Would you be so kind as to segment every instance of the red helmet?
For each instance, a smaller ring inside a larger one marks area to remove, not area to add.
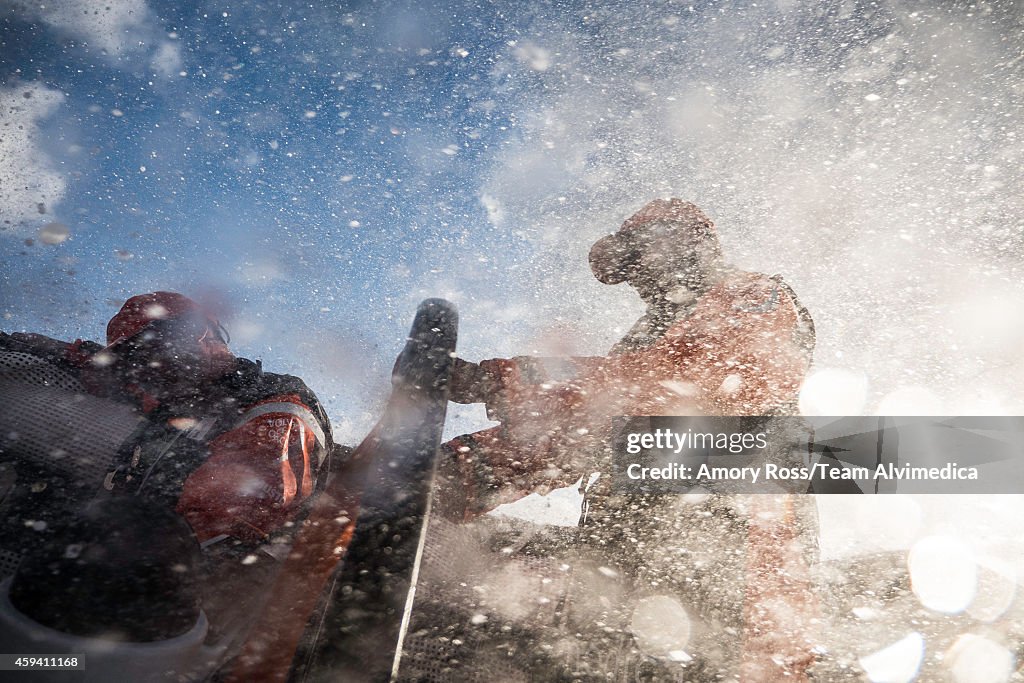
[[[606,284],[617,284],[625,281],[627,268],[636,258],[637,238],[643,235],[643,229],[653,224],[669,224],[678,231],[678,248],[681,252],[693,253],[699,245],[704,253],[716,258],[720,257],[720,246],[713,222],[694,204],[676,198],[653,200],[624,222],[616,233],[600,239],[590,248],[589,259],[592,271],[598,280]]]
[[[108,348],[116,349],[117,355],[125,362],[123,368],[130,382],[143,387],[145,391],[161,400],[165,397],[195,391],[197,383],[222,376],[234,366],[235,360],[227,345],[226,335],[216,318],[197,302],[180,294],[162,291],[130,297],[107,325]]]
[[[171,320],[192,317],[206,320],[215,330],[221,327],[217,319],[196,302],[186,296],[173,292],[160,291],[134,296],[127,300],[118,313],[113,316],[107,325],[106,334],[108,346],[134,336],[154,322],[160,320]]]

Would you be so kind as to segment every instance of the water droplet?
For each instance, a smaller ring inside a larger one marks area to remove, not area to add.
[[[57,245],[62,243],[68,239],[70,235],[70,231],[67,225],[59,222],[52,222],[43,226],[38,233],[38,239],[43,243],[49,245]]]

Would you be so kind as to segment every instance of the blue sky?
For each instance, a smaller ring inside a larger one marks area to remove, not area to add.
[[[819,321],[819,401],[840,413],[905,408],[907,401],[951,412],[1014,412],[1024,368],[1010,357],[1024,332],[1020,291],[1021,31],[1016,14],[995,2],[969,12],[945,3],[732,3],[341,3],[325,9],[273,3],[60,0],[46,5],[14,0],[0,7],[0,312],[3,329],[99,339],[105,321],[131,293],[177,289],[220,305],[239,353],[263,359],[269,369],[301,375],[323,397],[345,440],[356,440],[369,426],[387,388],[387,374],[418,301],[430,295],[452,298],[463,313],[461,348],[470,359],[520,353],[603,353],[641,311],[631,292],[593,282],[586,265],[588,246],[652,197],[678,195],[702,205],[719,225],[727,254],[741,266],[786,275]],[[39,232],[52,221],[67,225],[68,239],[48,245]]]

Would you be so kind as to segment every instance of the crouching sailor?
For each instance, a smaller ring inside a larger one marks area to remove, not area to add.
[[[80,340],[70,344],[34,334],[0,334],[0,640],[9,652],[83,654],[86,680],[185,680],[205,678],[235,652],[266,599],[259,587],[269,585],[288,546],[290,531],[305,513],[332,445],[329,421],[312,392],[296,377],[264,373],[259,363],[235,357],[228,348],[225,330],[208,310],[182,294],[159,292],[131,297],[107,325],[106,346]]]

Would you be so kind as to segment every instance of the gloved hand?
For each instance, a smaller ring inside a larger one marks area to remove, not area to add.
[[[516,403],[514,396],[524,383],[523,360],[532,360],[525,357],[509,359],[491,359],[475,363],[456,357],[453,361],[449,384],[449,400],[458,403],[486,403],[488,418],[505,423],[510,406]]]
[[[536,422],[536,415],[523,394],[531,394],[534,387],[547,380],[543,365],[536,358],[522,356],[509,359],[490,359],[475,363],[458,358],[454,359],[449,386],[449,400],[458,403],[485,403],[488,418],[500,422],[506,427],[520,424],[525,420]]]
[[[479,364],[457,357],[453,360],[449,384],[449,400],[456,403],[465,404],[486,402],[488,395],[494,388],[488,373]]]

